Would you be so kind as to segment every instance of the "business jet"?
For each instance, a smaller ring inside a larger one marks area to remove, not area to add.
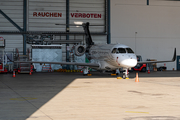
[[[27,63],[54,64],[67,65],[71,65],[84,66],[83,70],[83,74],[86,75],[89,73],[89,68],[92,68],[97,70],[101,70],[116,71],[117,74],[120,68],[121,69],[125,70],[125,72],[123,72],[123,78],[125,79],[129,77],[129,74],[128,69],[130,69],[138,64],[147,63],[155,63],[168,62],[172,62],[176,60],[176,49],[175,47],[174,54],[172,60],[160,61],[142,61],[138,62],[135,54],[132,49],[128,46],[121,44],[103,44],[105,45],[99,44],[94,44],[94,42],[92,40],[89,29],[89,23],[87,22],[88,23],[84,23],[83,26],[85,32],[86,38],[86,46],[84,45],[76,45],[74,49],[75,53],[75,55],[80,56],[84,55],[85,54],[87,59],[88,58],[91,62],[92,63],[87,63],[67,62],[56,62],[36,61],[13,61],[16,63]]]

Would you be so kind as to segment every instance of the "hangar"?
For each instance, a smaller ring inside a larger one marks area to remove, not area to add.
[[[134,51],[136,55],[141,55],[144,61],[148,59],[167,60],[172,59],[174,47],[179,54],[179,47],[178,45],[180,36],[179,31],[179,13],[180,1],[174,0],[94,0],[0,0],[0,53],[1,57],[0,62],[9,64],[8,70],[12,70],[10,68],[14,58],[21,55],[23,59],[30,55],[31,59],[52,61],[57,62],[71,62],[75,59],[81,62],[86,61],[85,56],[75,58],[71,53],[72,49],[79,49],[83,51],[83,46],[87,41],[86,30],[82,23],[90,23],[89,28],[91,32],[91,36],[95,44],[102,44],[102,47],[96,46],[103,55],[108,52],[100,49],[106,49],[104,44],[124,44],[131,47],[119,50],[131,53]],[[12,74],[0,74],[0,119],[4,120],[8,119],[23,120],[43,119],[52,120],[66,119],[68,120],[75,119],[79,120],[90,119],[104,120],[105,119],[118,119],[130,120],[141,119],[145,120],[154,119],[168,119],[175,120],[180,119],[179,114],[179,91],[179,76],[179,71],[166,71],[160,72],[158,71],[151,74],[143,73],[140,74],[140,82],[134,82],[135,75],[133,73],[129,80],[120,80],[108,74],[103,74],[96,71],[94,76],[80,76],[82,73],[59,73],[55,72],[51,73],[47,73],[38,72],[32,75],[22,74],[12,77]],[[176,62],[169,62],[165,63],[168,70],[180,70],[178,55]],[[42,64],[40,67],[36,66],[36,70],[42,71]],[[56,65],[50,67],[59,68],[64,66]],[[164,66],[164,63],[158,63],[159,66]],[[5,64],[3,70],[8,66]],[[82,53],[74,53],[78,55]],[[0,70],[3,68],[0,65]]]
[[[177,13],[179,3],[178,1],[152,0],[139,0],[135,1],[131,0],[111,0],[98,0],[88,1],[80,0],[76,1],[66,0],[55,0],[51,1],[45,0],[30,0],[26,1],[20,0],[11,1],[1,0],[1,11],[0,17],[1,19],[0,32],[7,31],[11,33],[7,34],[1,34],[2,38],[6,39],[6,44],[5,51],[10,53],[17,48],[22,54],[26,54],[26,49],[31,47],[32,43],[28,42],[34,37],[38,37],[37,33],[30,37],[26,35],[15,35],[10,32],[17,31],[32,31],[36,32],[40,31],[59,32],[79,32],[82,34],[64,35],[63,34],[46,36],[43,39],[41,34],[39,34],[39,38],[44,40],[51,36],[52,39],[65,40],[71,40],[80,39],[84,40],[83,29],[79,26],[72,26],[84,22],[90,22],[91,25],[97,25],[95,26],[90,26],[90,30],[92,34],[93,41],[100,44],[119,43],[127,45],[131,47],[137,55],[142,55],[143,60],[152,59],[162,60],[166,59],[171,58],[173,49],[176,48],[178,53],[179,29],[178,24],[179,18],[178,11]],[[67,54],[67,45],[62,43],[62,61],[66,61],[70,58]],[[179,69],[179,62],[175,63],[166,63],[167,70]],[[160,67],[164,63],[158,64]]]

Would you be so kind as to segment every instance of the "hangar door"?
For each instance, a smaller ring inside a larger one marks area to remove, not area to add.
[[[65,25],[63,26],[58,26],[55,24],[66,24],[66,1],[64,0],[29,0],[28,4],[29,8],[28,11],[29,16],[28,23],[28,31],[65,31]]]

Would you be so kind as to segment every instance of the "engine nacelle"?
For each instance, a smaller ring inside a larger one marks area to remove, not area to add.
[[[85,53],[86,49],[87,48],[83,45],[76,45],[75,48],[75,55],[77,56],[81,56]]]

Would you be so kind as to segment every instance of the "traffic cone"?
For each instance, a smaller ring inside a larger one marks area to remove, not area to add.
[[[148,67],[148,74],[150,74],[150,69]]]
[[[13,77],[17,77],[15,75],[15,71],[13,71]]]
[[[136,73],[136,77],[135,82],[139,82],[138,73]]]

